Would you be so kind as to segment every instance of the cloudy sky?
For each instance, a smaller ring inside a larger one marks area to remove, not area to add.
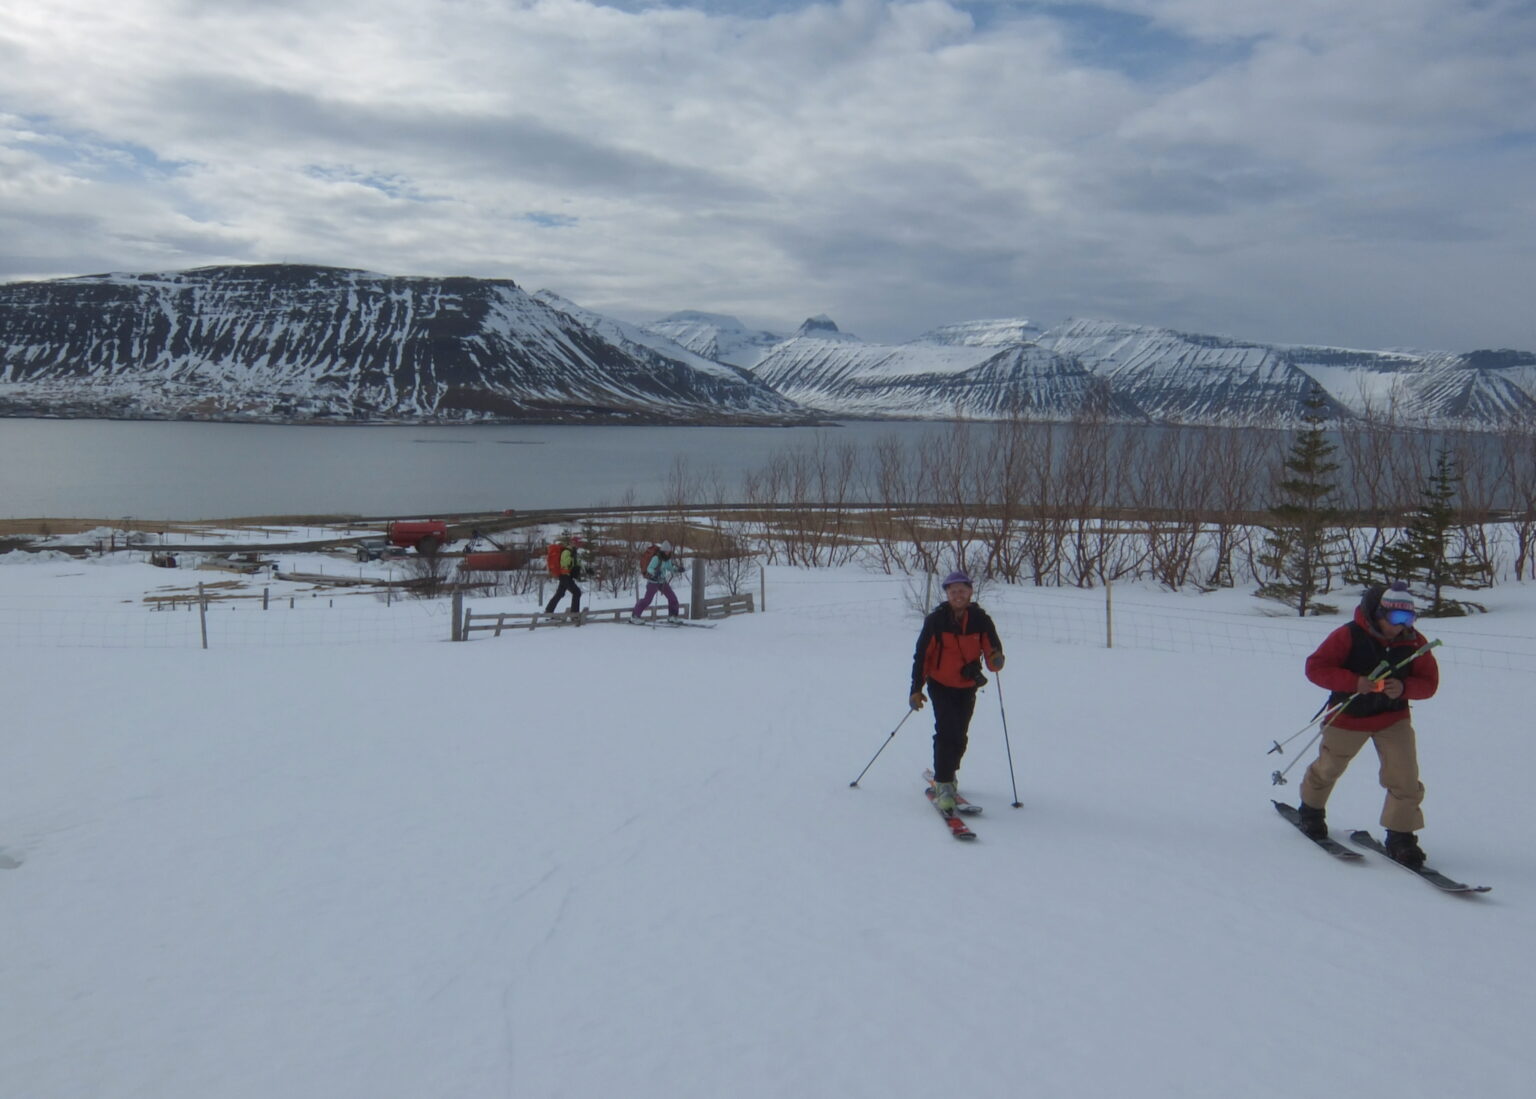
[[[819,312],[866,339],[907,340],[938,324],[991,317],[1103,318],[1275,341],[1451,349],[1536,345],[1536,2],[1528,0],[1108,0],[1101,3],[947,0],[0,0],[0,280],[184,268],[216,263],[309,262],[401,274],[502,276],[623,319],[646,321],[682,308],[734,314],[749,324],[786,332]]]

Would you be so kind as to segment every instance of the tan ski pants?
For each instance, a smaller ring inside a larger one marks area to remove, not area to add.
[[[1318,758],[1307,769],[1300,788],[1301,800],[1315,808],[1324,808],[1335,784],[1367,741],[1373,741],[1380,764],[1378,781],[1387,792],[1379,823],[1386,829],[1405,832],[1419,831],[1424,825],[1421,804],[1426,790],[1419,778],[1415,732],[1409,719],[1405,718],[1375,733],[1344,730],[1325,726]]]

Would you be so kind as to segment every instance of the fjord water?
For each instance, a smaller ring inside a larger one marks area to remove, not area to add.
[[[690,484],[690,500],[745,501],[744,476],[764,469],[777,454],[851,447],[865,468],[875,465],[877,445],[891,439],[910,452],[925,447],[932,456],[957,445],[959,428],[948,422],[853,422],[821,427],[541,426],[294,426],[187,422],[0,419],[0,518],[200,519],[290,515],[397,516],[664,503],[679,469]],[[1208,430],[1147,425],[1114,427],[1091,448],[1113,462],[1129,462],[1132,478],[1153,475],[1158,458],[1151,452],[1123,452],[1110,440],[1152,443],[1172,432]],[[1500,488],[1498,438],[1488,435],[1461,437],[1458,450],[1482,465],[1480,476],[1494,479],[1494,505],[1507,506],[1508,488]],[[979,459],[966,476],[985,479],[999,472],[987,456],[994,444],[991,424],[970,424],[968,445]],[[1439,436],[1404,433],[1392,445],[1419,451],[1424,471]],[[1286,431],[1247,433],[1275,461],[1290,437]],[[1059,460],[1081,461],[1063,450],[1069,428],[1033,425],[1056,434],[1050,447]],[[970,500],[984,495],[987,486],[955,484],[952,491]],[[1265,506],[1268,478],[1256,479],[1252,507]],[[1349,485],[1348,457],[1340,450],[1339,485]],[[1423,476],[1410,467],[1402,476],[1416,486]],[[856,484],[853,498],[869,494]]]
[[[148,421],[0,419],[0,517],[195,519],[295,514],[384,516],[612,505],[624,502],[661,503],[676,462],[684,460],[690,476],[713,475],[733,494],[743,473],[761,467],[776,451],[815,444],[819,438],[862,445],[894,432],[917,442],[945,429],[945,425],[876,423],[832,428],[506,426],[291,426]]]

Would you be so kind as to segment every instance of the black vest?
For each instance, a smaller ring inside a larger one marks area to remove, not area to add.
[[[1342,666],[1360,676],[1370,675],[1385,661],[1391,664],[1403,660],[1419,647],[1415,634],[1410,631],[1403,635],[1404,640],[1391,646],[1362,627],[1355,621],[1349,624],[1352,641],[1351,649]],[[1366,717],[1394,711],[1406,711],[1410,707],[1406,694],[1396,699],[1389,699],[1384,693],[1374,692],[1361,695],[1340,712],[1344,715],[1355,717]],[[1336,691],[1330,694],[1327,705],[1334,706],[1349,698],[1354,691]],[[1408,675],[1410,665],[1388,672],[1388,677],[1402,679]]]

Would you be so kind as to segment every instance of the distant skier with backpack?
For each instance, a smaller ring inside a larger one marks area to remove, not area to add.
[[[1426,858],[1414,834],[1425,824],[1421,808],[1425,788],[1419,778],[1415,731],[1410,719],[1409,701],[1431,698],[1438,689],[1439,669],[1432,651],[1415,652],[1427,644],[1415,628],[1418,606],[1405,581],[1367,589],[1354,613],[1353,621],[1332,631],[1305,662],[1305,675],[1311,682],[1332,692],[1327,703],[1331,706],[1353,699],[1324,724],[1318,758],[1310,765],[1301,784],[1298,826],[1313,839],[1327,837],[1325,807],[1335,784],[1367,741],[1373,742],[1380,762],[1379,780],[1386,793],[1380,821],[1385,830],[1388,856],[1413,869],[1422,869]]]
[[[673,556],[674,548],[668,540],[650,546],[642,556],[641,567],[642,578],[646,581],[646,590],[632,611],[631,622],[641,623],[643,613],[650,605],[658,593],[663,594],[667,601],[670,619],[680,616],[679,600],[670,585],[671,578],[681,572],[681,567]]]
[[[582,590],[576,582],[584,574],[580,552],[583,542],[582,537],[563,534],[550,544],[547,554],[547,565],[550,576],[559,582],[555,592],[546,605],[545,612],[551,615],[567,591],[572,595],[570,613],[579,615]]]
[[[934,708],[933,766],[935,802],[941,810],[953,810],[958,802],[957,773],[968,744],[968,731],[979,687],[987,682],[980,668],[984,661],[988,670],[997,672],[1005,665],[1002,645],[991,617],[972,600],[974,583],[964,571],[954,571],[942,581],[946,600],[925,617],[916,645],[912,667],[909,700],[911,710],[920,710],[924,704],[924,685]]]

